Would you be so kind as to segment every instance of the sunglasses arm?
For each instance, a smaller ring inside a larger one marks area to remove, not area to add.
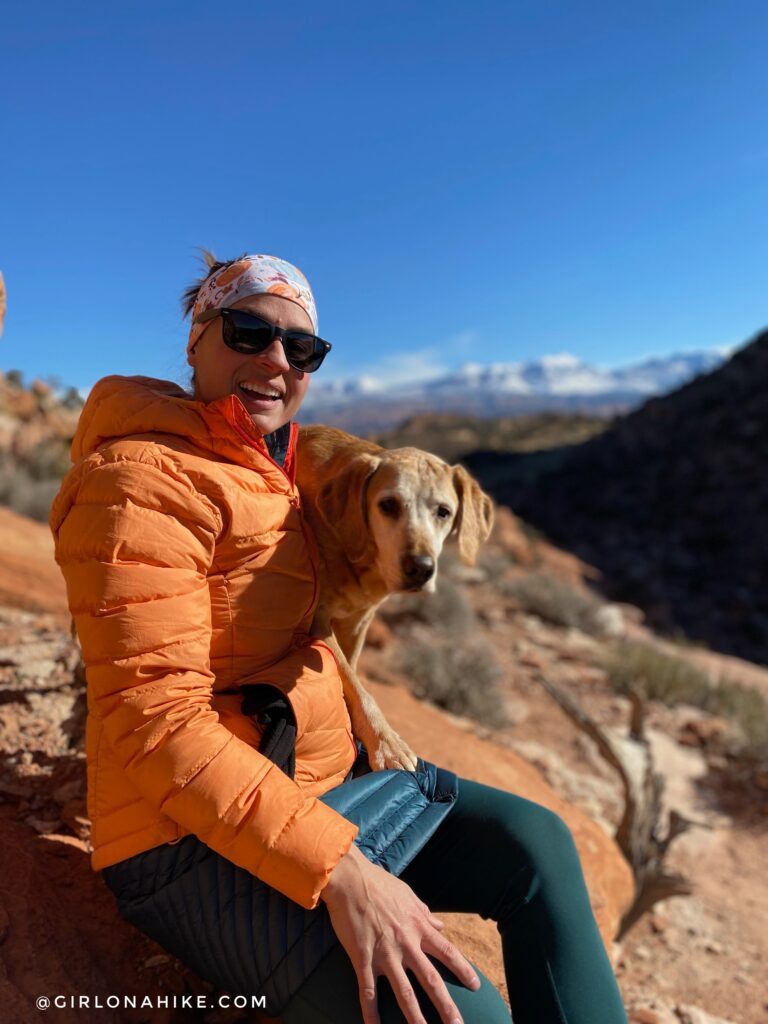
[[[208,310],[194,318],[193,324],[200,324],[205,323],[213,319],[220,314],[221,310],[218,308]]]

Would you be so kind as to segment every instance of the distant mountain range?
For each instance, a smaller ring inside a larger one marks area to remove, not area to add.
[[[768,507],[768,331],[764,331],[717,368],[662,396],[655,396],[587,441],[523,454],[493,450],[483,441],[482,449],[462,456],[462,460],[501,504],[506,504],[529,523],[600,571],[603,587],[612,598],[641,605],[653,627],[704,642],[717,649],[765,664],[768,660],[768,533],[765,526]]]
[[[711,350],[680,353],[661,358],[654,358],[613,370],[598,369],[567,353],[549,355],[535,361],[484,365],[471,362],[444,376],[412,382],[387,383],[368,376],[343,380],[314,380],[304,402],[302,419],[338,425],[357,432],[388,427],[417,412],[436,411],[485,416],[496,416],[544,410],[581,411],[608,415],[631,408],[647,397],[666,393],[703,373],[716,369],[727,358],[722,351]]]

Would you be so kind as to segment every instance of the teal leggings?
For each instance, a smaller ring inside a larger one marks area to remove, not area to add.
[[[570,831],[559,817],[539,805],[503,791],[462,779],[456,804],[430,840],[401,876],[434,912],[467,912],[497,921],[514,1024],[627,1024],[622,999],[591,910],[580,864]],[[356,975],[344,949],[338,944],[298,991],[281,1017],[286,1024],[362,1024]],[[509,1024],[510,1014],[497,989],[478,971],[480,990],[469,991],[435,960],[466,1024]],[[403,1024],[404,1019],[386,979],[378,979],[380,1024]],[[417,982],[412,978],[427,1022],[439,1024],[439,1016]]]

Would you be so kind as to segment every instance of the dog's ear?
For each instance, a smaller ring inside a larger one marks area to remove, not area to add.
[[[462,465],[453,466],[453,485],[459,499],[459,506],[453,530],[457,536],[459,552],[462,561],[468,565],[474,565],[480,545],[489,537],[494,519],[494,508],[492,500],[480,487]]]
[[[381,463],[381,458],[366,453],[355,457],[340,473],[323,485],[318,495],[316,505],[318,513],[328,527],[342,542],[344,550],[353,561],[363,557],[369,545],[370,539],[367,511],[368,484]]]

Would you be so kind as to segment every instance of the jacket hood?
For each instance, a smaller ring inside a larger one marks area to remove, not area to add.
[[[237,395],[229,395],[208,404],[193,400],[177,383],[145,377],[108,376],[98,381],[91,390],[82,411],[71,448],[71,457],[74,463],[110,442],[125,437],[150,434],[172,435],[239,464],[252,465],[256,459],[262,469],[264,458],[282,473],[270,458],[266,445]],[[298,428],[294,423],[291,428],[291,440],[285,466],[285,473],[293,483],[295,461],[293,456]]]

